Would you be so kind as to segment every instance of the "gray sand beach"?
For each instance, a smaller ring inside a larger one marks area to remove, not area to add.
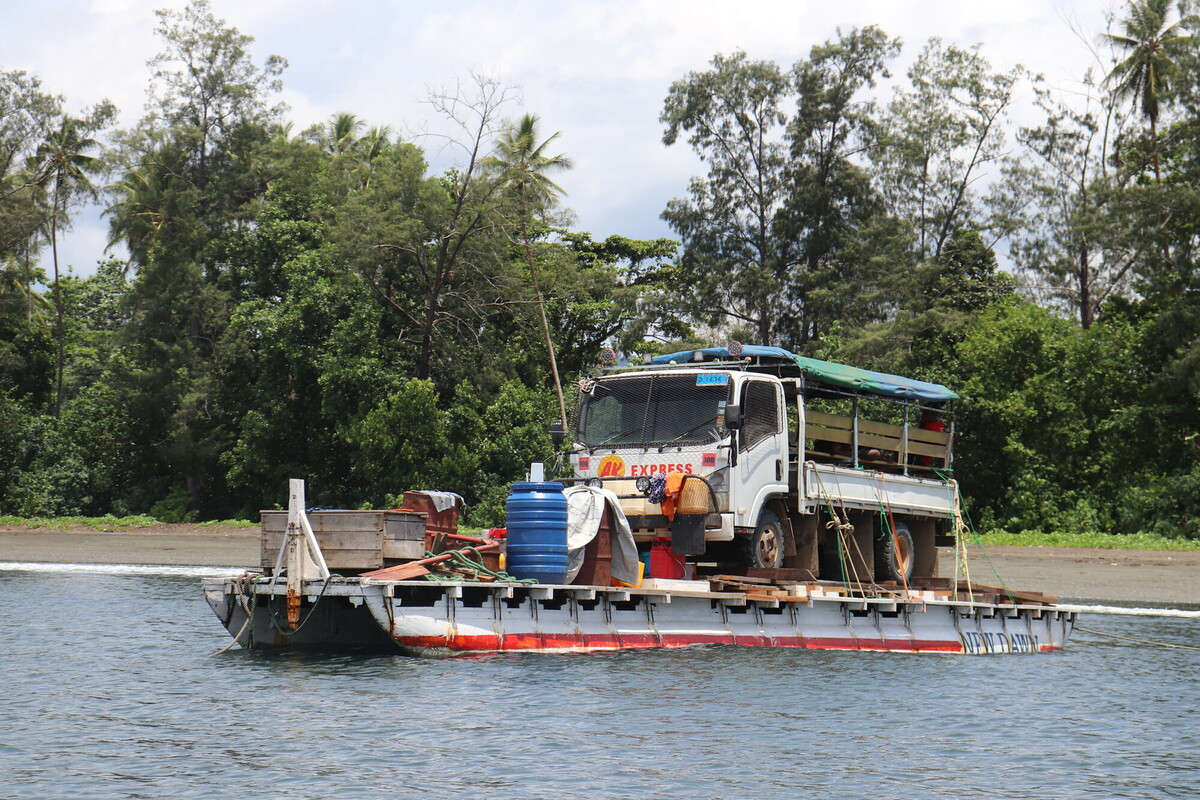
[[[1178,552],[1077,548],[993,546],[983,550],[974,547],[968,563],[971,580],[986,584],[1002,584],[1012,589],[1042,592],[1064,600],[1161,605],[1200,605],[1200,551]],[[260,534],[258,528],[182,525],[161,525],[131,530],[109,532],[90,529],[39,529],[0,527],[0,562],[25,562],[210,566],[235,568],[256,566],[259,561]],[[939,571],[944,576],[954,575],[953,554],[943,550]]]

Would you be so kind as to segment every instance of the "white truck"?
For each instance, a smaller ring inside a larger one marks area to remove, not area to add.
[[[904,581],[937,575],[936,545],[944,544],[957,508],[957,486],[950,476],[952,456],[949,406],[958,396],[944,386],[798,356],[781,348],[729,345],[656,357],[639,366],[604,366],[596,376],[581,380],[570,457],[576,479],[615,491],[639,544],[669,537],[673,551],[694,561],[757,568],[801,568],[816,578],[854,582]]]

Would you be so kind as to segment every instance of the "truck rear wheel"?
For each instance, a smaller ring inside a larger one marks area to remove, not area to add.
[[[877,571],[882,579],[906,584],[912,579],[916,560],[914,541],[907,524],[903,522],[895,522],[894,531],[888,530],[886,525],[878,544],[876,553],[877,563]]]
[[[751,536],[741,540],[741,559],[744,566],[759,568],[779,568],[783,562],[785,542],[782,523],[776,514],[768,510],[762,510],[757,525]]]

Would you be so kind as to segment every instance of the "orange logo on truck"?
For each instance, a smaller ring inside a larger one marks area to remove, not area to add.
[[[607,456],[601,459],[598,468],[598,476],[602,478],[611,477],[623,477],[625,474],[625,462],[620,456]]]

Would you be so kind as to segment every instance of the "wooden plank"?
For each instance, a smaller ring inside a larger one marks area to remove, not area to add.
[[[419,512],[399,511],[393,511],[385,513],[383,528],[386,540],[424,540],[426,535],[426,523],[427,515]]]
[[[809,426],[824,427],[822,428],[851,430],[853,421],[851,417],[839,415],[835,415],[817,411],[810,410],[806,410],[805,416],[806,422]]]
[[[310,511],[307,515],[314,532],[382,531],[384,526],[384,512],[371,510],[327,510],[327,511]],[[278,531],[286,531],[288,511],[261,511],[261,521],[263,530]]]
[[[384,540],[382,530],[376,531],[343,531],[339,532],[315,531],[318,543],[322,550],[377,550],[382,547]],[[286,534],[282,532],[268,531],[263,531],[262,535],[275,543],[277,548]]]
[[[376,580],[408,580],[430,574],[430,570],[422,564],[415,562],[386,568],[366,574],[361,577],[369,577]]]
[[[991,594],[996,596],[1000,602],[1006,602],[1010,597],[1021,603],[1042,604],[1054,604],[1058,598],[1037,592],[1012,590],[1005,587],[982,584],[971,582],[959,581],[959,593],[970,590],[977,594]]]
[[[815,580],[816,576],[809,569],[793,568],[747,568],[747,577],[741,580],[747,580],[753,578],[766,579],[775,583],[802,583],[808,581]]]
[[[817,428],[809,427],[806,432],[806,437],[813,441],[834,442],[844,444],[853,444],[853,433],[848,430],[844,430],[828,428]]]
[[[345,532],[314,531],[319,546],[330,570],[355,570],[379,568],[383,563],[383,530]],[[286,533],[263,529],[260,538],[260,566],[274,567]]]
[[[452,559],[459,550],[446,553],[401,565],[379,569],[364,573],[359,577],[381,580],[403,580],[429,573],[427,569],[423,574],[416,567],[426,568],[430,565],[444,562]],[[499,551],[499,543],[493,541],[472,549],[479,553]]]
[[[945,459],[948,454],[948,448],[943,445],[929,444],[921,442],[909,441],[909,453],[917,455],[922,455]]]
[[[940,445],[948,445],[950,441],[950,436],[947,432],[937,431],[921,428],[913,428],[909,427],[909,437],[910,441],[920,441]]]
[[[424,558],[426,551],[424,539],[419,540],[384,540],[382,547],[383,559],[388,560],[418,560]]]
[[[899,451],[901,443],[899,439],[870,433],[860,433],[858,439],[859,447],[872,447],[883,450]]]
[[[898,425],[887,423],[877,422],[861,418],[859,420],[859,427],[860,433],[868,433],[896,439],[900,439],[902,436],[903,427]]]
[[[709,580],[715,581],[728,582],[738,582],[750,584],[769,585],[772,581],[768,578],[753,577],[738,575],[718,575],[713,577]]]

